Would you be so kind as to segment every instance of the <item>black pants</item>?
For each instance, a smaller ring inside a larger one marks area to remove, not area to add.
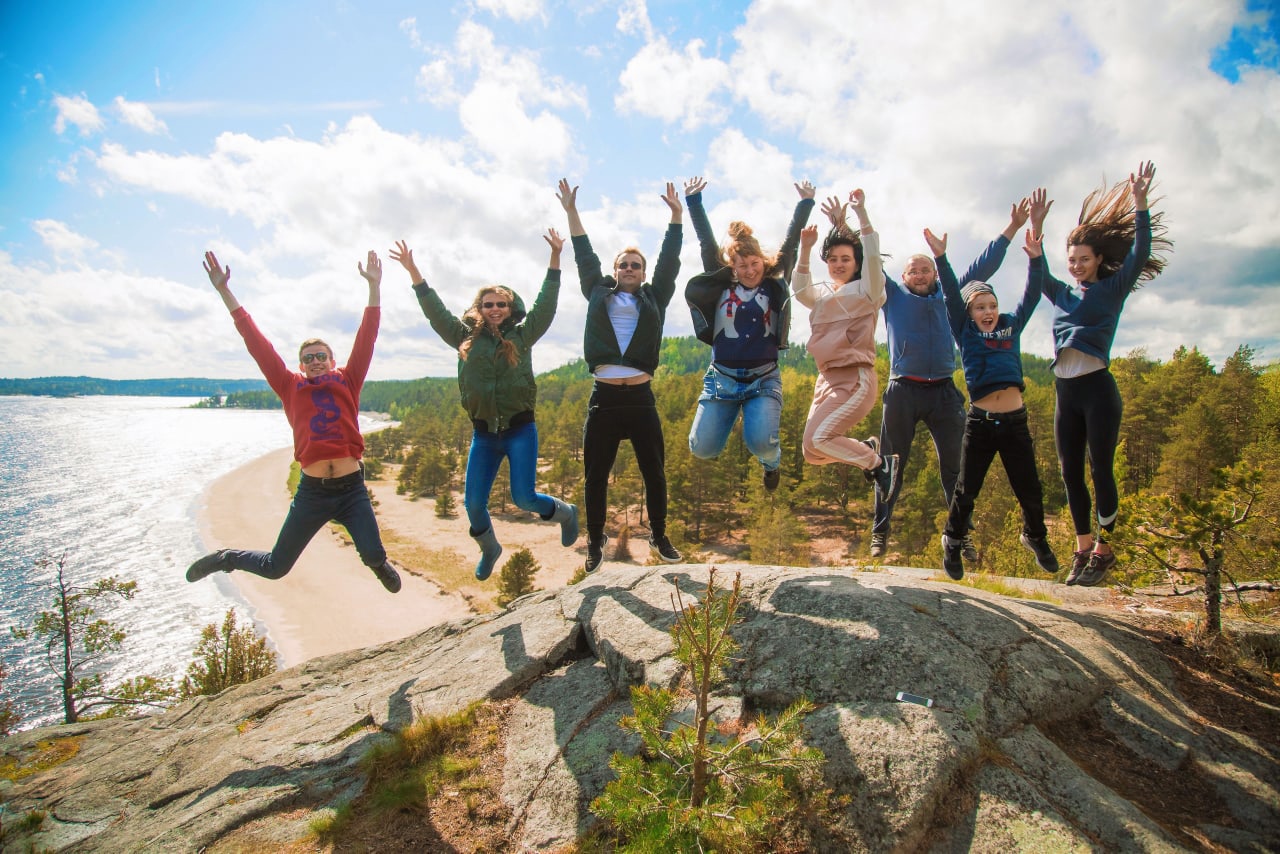
[[[361,471],[337,478],[316,478],[303,473],[274,548],[270,552],[255,550],[227,550],[226,555],[230,567],[271,579],[281,579],[291,570],[304,548],[324,525],[331,521],[344,525],[350,535],[362,562],[372,568],[381,566],[386,558],[376,518]]]
[[[960,468],[961,445],[966,416],[964,397],[950,379],[934,383],[899,378],[890,380],[882,397],[882,425],[880,437],[881,454],[899,454],[899,470],[905,474],[918,422],[923,422],[931,434],[938,459],[945,506],[949,506]],[[873,533],[888,536],[892,514],[898,495],[896,491],[886,502],[876,490]]]
[[[665,474],[665,448],[663,432],[650,383],[623,386],[596,382],[591,396],[583,434],[585,477],[585,504],[588,536],[597,542],[603,535],[606,517],[608,481],[621,440],[630,440],[645,487],[647,511],[651,528],[655,535],[664,534],[667,511],[667,486]]]
[[[967,533],[975,502],[994,457],[999,455],[1023,515],[1023,533],[1032,538],[1041,538],[1047,535],[1044,519],[1043,494],[1035,463],[1034,443],[1028,427],[1028,416],[1025,408],[1006,413],[991,413],[970,406],[963,437],[961,455],[961,472],[952,497],[945,533],[956,540]]]
[[[1114,473],[1115,452],[1118,444],[1123,405],[1115,380],[1108,370],[1100,370],[1077,377],[1055,380],[1056,397],[1054,432],[1060,467],[1076,535],[1092,534],[1091,499],[1085,476],[1085,462],[1087,457],[1092,476],[1099,528],[1107,532],[1114,530],[1120,494]]]

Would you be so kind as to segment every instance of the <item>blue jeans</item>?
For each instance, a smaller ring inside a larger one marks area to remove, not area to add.
[[[740,369],[717,367],[713,362],[704,376],[704,388],[699,400],[689,436],[689,445],[692,455],[702,459],[713,459],[722,452],[740,411],[743,419],[743,438],[748,449],[768,471],[778,469],[781,459],[779,427],[782,404],[782,379],[776,367],[759,377],[760,369]]]
[[[535,491],[535,477],[538,452],[538,437],[536,423],[530,422],[498,433],[475,431],[468,456],[464,492],[464,505],[470,525],[470,536],[480,536],[492,526],[488,508],[490,494],[500,465],[504,457],[508,459],[511,496],[514,503],[523,510],[539,513],[542,518],[549,519],[555,510],[553,498]]]
[[[377,522],[361,471],[340,478],[316,478],[303,473],[274,548],[269,552],[254,550],[227,550],[225,557],[230,567],[270,579],[280,579],[291,570],[302,551],[319,530],[330,521],[342,524],[347,530],[363,563],[372,568],[381,566],[386,560]]]

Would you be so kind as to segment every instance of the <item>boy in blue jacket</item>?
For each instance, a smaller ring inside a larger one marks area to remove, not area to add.
[[[948,518],[942,538],[943,567],[951,579],[963,579],[962,547],[977,496],[995,455],[999,454],[1023,516],[1022,544],[1032,551],[1041,570],[1056,574],[1059,564],[1048,542],[1043,509],[1043,494],[1035,463],[1034,447],[1022,394],[1024,388],[1019,337],[1041,298],[1043,266],[1034,262],[1042,253],[1040,241],[1027,232],[1025,250],[1030,258],[1027,285],[1014,313],[1000,313],[994,291],[987,282],[972,281],[961,288],[945,255],[947,235],[938,238],[928,229],[923,233],[935,257],[952,334],[958,346],[971,402],[967,415],[961,449],[960,475],[950,501]]]

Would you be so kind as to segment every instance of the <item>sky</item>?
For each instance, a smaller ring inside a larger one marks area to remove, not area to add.
[[[1051,271],[1065,281],[1065,238],[1088,191],[1155,161],[1158,201],[1176,246],[1165,273],[1129,298],[1112,351],[1167,359],[1178,345],[1196,346],[1217,364],[1245,344],[1259,364],[1280,361],[1280,58],[1275,4],[1253,0],[990,0],[983,2],[576,0],[118,2],[0,2],[0,334],[5,345],[0,376],[251,377],[258,374],[200,265],[206,249],[232,268],[231,288],[289,363],[304,337],[326,337],[344,362],[368,293],[356,266],[371,248],[383,258],[382,323],[370,380],[453,375],[457,357],[426,324],[402,268],[387,257],[396,239],[407,241],[425,278],[460,313],[484,284],[508,284],[530,302],[549,263],[545,229],[568,230],[554,190],[562,175],[580,187],[578,206],[593,245],[607,264],[619,248],[634,243],[654,259],[670,214],[660,197],[666,182],[706,176],[705,199],[714,230],[723,237],[731,219],[749,222],[767,249],[780,244],[802,179],[816,183],[820,198],[862,187],[892,277],[924,246],[922,228],[949,234],[949,257],[960,270],[1007,224],[1010,204],[1043,185],[1054,200],[1044,241]],[[568,246],[557,320],[533,351],[539,372],[580,357],[585,308]],[[1016,243],[992,284],[1010,309],[1025,283],[1026,259]],[[1024,352],[1052,356],[1048,309],[1043,304],[1021,338]],[[681,285],[700,270],[695,236],[686,216]],[[678,293],[667,315],[666,335],[692,334],[689,315]],[[807,316],[794,317],[793,341],[808,339]]]

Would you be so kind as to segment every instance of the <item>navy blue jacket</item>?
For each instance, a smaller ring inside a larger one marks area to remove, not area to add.
[[[936,260],[952,334],[960,349],[965,379],[971,401],[978,400],[995,391],[1011,387],[1025,388],[1023,377],[1020,349],[1020,336],[1041,298],[1043,266],[1029,262],[1027,283],[1021,300],[1014,313],[1001,313],[995,328],[989,333],[981,332],[969,316],[957,280],[944,254]]]

